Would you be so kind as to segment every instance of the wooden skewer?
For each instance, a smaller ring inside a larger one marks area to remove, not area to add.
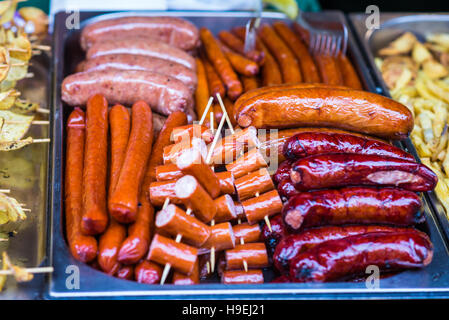
[[[54,269],[53,267],[38,267],[36,268],[25,268],[24,271],[35,274],[38,273],[51,273],[55,270]],[[12,275],[14,274],[13,270],[0,270],[0,276],[5,275]]]
[[[210,129],[213,135],[214,133],[214,112],[211,112],[210,115]]]
[[[23,208],[21,209],[26,212],[31,212],[31,209]]]
[[[226,117],[226,121],[228,126],[231,131],[231,134],[234,134],[234,130],[228,114],[227,115],[226,109],[224,105],[223,101],[220,94],[218,93],[217,92],[216,96],[223,113],[223,116]]]
[[[171,264],[167,263],[164,267],[163,274],[162,272],[161,280],[160,284],[162,285],[164,284],[167,277],[171,268]],[[182,239],[182,235],[178,233],[175,239],[175,242],[179,243]],[[190,215],[192,211],[189,207],[186,212],[187,215]],[[167,198],[166,198],[165,203],[166,201],[168,206]],[[164,204],[165,208],[166,206],[164,202]]]
[[[31,143],[47,143],[51,141],[51,139],[49,138],[46,138],[42,139],[33,139],[33,142]]]
[[[210,97],[208,101],[207,105],[203,113],[199,122],[199,123],[201,126],[204,122],[208,112],[211,106],[213,101],[213,97]]]
[[[213,140],[208,154],[206,159],[206,163],[209,164],[215,147],[219,136],[225,121],[225,116],[223,115],[216,132]]]
[[[49,125],[49,121],[47,120],[34,120],[36,121],[31,121],[31,124],[36,125]],[[28,123],[27,121],[5,121],[5,124],[17,124]]]
[[[28,73],[27,73],[25,77],[26,78],[33,78],[34,77],[34,73],[30,73],[32,72]]]
[[[44,51],[50,51],[51,49],[51,47],[46,45],[40,45],[32,44],[32,48],[33,48]]]
[[[10,189],[0,189],[0,193],[10,194],[9,193],[11,192]]]

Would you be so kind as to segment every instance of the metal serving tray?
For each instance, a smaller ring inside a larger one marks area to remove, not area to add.
[[[64,123],[71,108],[60,101],[60,85],[64,77],[72,72],[74,67],[82,58],[82,52],[78,44],[80,30],[68,31],[64,25],[69,14],[57,13],[55,22],[54,47],[54,81],[53,85],[54,121],[53,134],[54,138],[53,153],[51,216],[52,225],[50,255],[55,271],[50,277],[46,297],[50,299],[91,298],[126,298],[179,299],[237,299],[241,298],[266,299],[324,299],[359,298],[408,298],[449,296],[449,254],[433,213],[427,205],[427,199],[423,199],[427,220],[423,228],[430,236],[435,248],[434,261],[426,269],[410,270],[380,280],[380,289],[367,289],[365,282],[313,283],[300,284],[290,283],[268,283],[257,285],[226,285],[215,283],[207,283],[193,286],[149,285],[114,278],[81,263],[72,258],[67,247],[64,235],[63,202],[63,192],[64,146],[65,132]],[[195,23],[198,27],[207,26],[215,33],[221,30],[244,25],[252,14],[245,12],[150,12],[138,14],[153,15],[166,15],[183,17]],[[375,91],[375,86],[352,35],[349,31],[349,54],[366,88],[371,91]],[[347,23],[342,13],[335,11],[316,14],[326,20]],[[95,17],[102,13],[81,12],[80,17],[82,25],[87,23],[86,19],[102,19],[107,17]],[[264,21],[286,20],[284,15],[277,13],[263,13]],[[73,265],[79,272],[79,289],[70,289],[73,278]],[[266,280],[272,279],[274,275],[272,271],[265,271]],[[137,13],[114,13],[110,16],[132,15]]]
[[[32,210],[27,213],[27,219],[21,223],[17,234],[11,238],[7,251],[13,262],[21,266],[34,267],[41,265],[46,265],[47,243],[47,231],[48,187],[49,159],[48,155],[50,148],[48,143],[39,143],[30,145],[18,150],[6,152],[0,152],[0,189],[11,189],[10,195]],[[47,51],[32,58],[29,70],[34,76],[18,82],[17,89],[22,93],[21,97],[40,104],[42,108],[49,108],[50,96],[50,71],[51,59]],[[8,278],[5,290],[0,293],[0,299],[30,299],[36,297],[43,288],[45,275],[36,274],[31,282],[19,284],[11,277]],[[34,138],[48,138],[50,129],[46,126],[32,125],[25,137],[30,136]],[[49,118],[44,114],[36,114],[37,119],[45,120]]]
[[[425,34],[441,32],[449,33],[449,14],[425,14],[403,13],[382,13],[380,16],[380,29],[374,30],[367,30],[365,24],[366,14],[350,14],[350,19],[352,26],[355,30],[362,47],[373,78],[376,82],[377,90],[386,96],[390,96],[388,87],[384,81],[381,73],[376,66],[374,62],[374,58],[378,50],[384,47],[390,42],[406,31],[414,33],[420,40],[425,40]],[[444,208],[433,191],[426,194],[432,207],[436,213],[438,219],[446,236],[446,241],[449,241],[449,221]],[[415,148],[410,138],[404,141],[406,149],[419,159]]]

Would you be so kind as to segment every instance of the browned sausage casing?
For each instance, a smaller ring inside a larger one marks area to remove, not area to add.
[[[257,194],[261,194],[270,190],[274,189],[274,185],[269,173],[266,168],[262,168],[241,177],[235,181],[235,185],[240,202],[254,196]]]
[[[195,90],[197,82],[197,75],[193,70],[181,64],[171,61],[142,55],[122,54],[116,54],[114,55],[105,55],[96,57],[85,61],[81,68],[76,72],[84,71],[103,70],[107,69],[130,70],[138,70],[158,73],[172,77],[184,83],[191,91]]]
[[[277,191],[273,190],[263,194],[258,197],[254,197],[243,202],[242,203],[247,220],[249,224],[254,224],[261,220],[263,220],[265,216],[271,216],[282,211],[282,202]]]
[[[155,111],[164,115],[168,115],[175,111],[185,111],[193,106],[192,95],[189,88],[182,82],[172,77],[153,72],[137,70],[118,70],[111,69],[107,70],[103,70],[82,72],[70,75],[63,80],[62,87],[62,100],[70,105],[85,105],[89,97],[97,93],[103,94],[110,103],[115,104],[131,105],[137,100],[143,100]]]
[[[130,16],[104,20],[90,24],[83,28],[81,35],[80,42],[83,49],[89,48],[93,43],[101,41],[116,40],[136,38],[136,41],[157,40],[179,48],[185,50],[192,50],[198,45],[199,39],[198,29],[191,23],[187,20],[175,17],[168,17]]]
[[[228,270],[243,269],[244,267],[243,261],[246,261],[248,268],[252,269],[256,269],[263,268],[268,266],[268,258],[266,248],[264,243],[261,242],[257,243],[252,243],[236,245],[235,249],[227,250],[226,253],[226,262]]]
[[[237,110],[235,115],[239,125],[245,127],[251,125],[257,128],[280,128],[302,126],[325,126],[334,127],[390,139],[402,139],[408,136],[413,127],[413,117],[407,107],[391,99],[372,93],[361,91],[327,87],[321,87],[278,90],[273,87],[270,92],[260,94],[243,102]],[[238,100],[235,105],[239,104]]]
[[[264,283],[264,279],[262,270],[250,270],[246,271],[242,270],[231,270],[227,271],[224,271],[221,277],[221,282],[224,284],[260,284]]]
[[[427,266],[432,261],[433,253],[433,246],[429,239],[424,233],[415,231],[387,233],[380,232],[357,235],[337,240],[325,242],[299,255],[291,261],[290,278],[298,282],[324,282],[365,274],[368,265],[376,265],[381,271],[395,271],[410,268],[417,268]]]
[[[390,157],[374,155],[346,154],[341,153],[339,154],[331,154],[315,155],[300,159],[293,164],[290,174],[291,179],[297,190],[304,191],[312,189],[317,189],[355,185],[382,186],[394,186],[417,192],[425,191],[429,191],[435,188],[438,179],[435,173],[425,165],[410,161]]]

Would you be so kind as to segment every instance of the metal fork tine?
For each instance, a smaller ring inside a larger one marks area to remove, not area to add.
[[[341,47],[342,37],[338,37],[337,43],[336,45],[335,56],[338,56],[340,53]]]

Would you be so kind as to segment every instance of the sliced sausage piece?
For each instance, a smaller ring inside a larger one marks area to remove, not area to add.
[[[247,272],[243,270],[231,270],[227,271],[224,271],[221,277],[221,282],[224,284],[260,284],[264,283],[264,279],[262,270],[248,270]]]
[[[226,250],[226,262],[227,270],[240,270],[244,269],[244,261],[245,261],[249,269],[258,269],[263,268],[268,266],[268,257],[266,248],[264,243],[261,242],[257,243],[252,243],[236,245],[234,249]]]

